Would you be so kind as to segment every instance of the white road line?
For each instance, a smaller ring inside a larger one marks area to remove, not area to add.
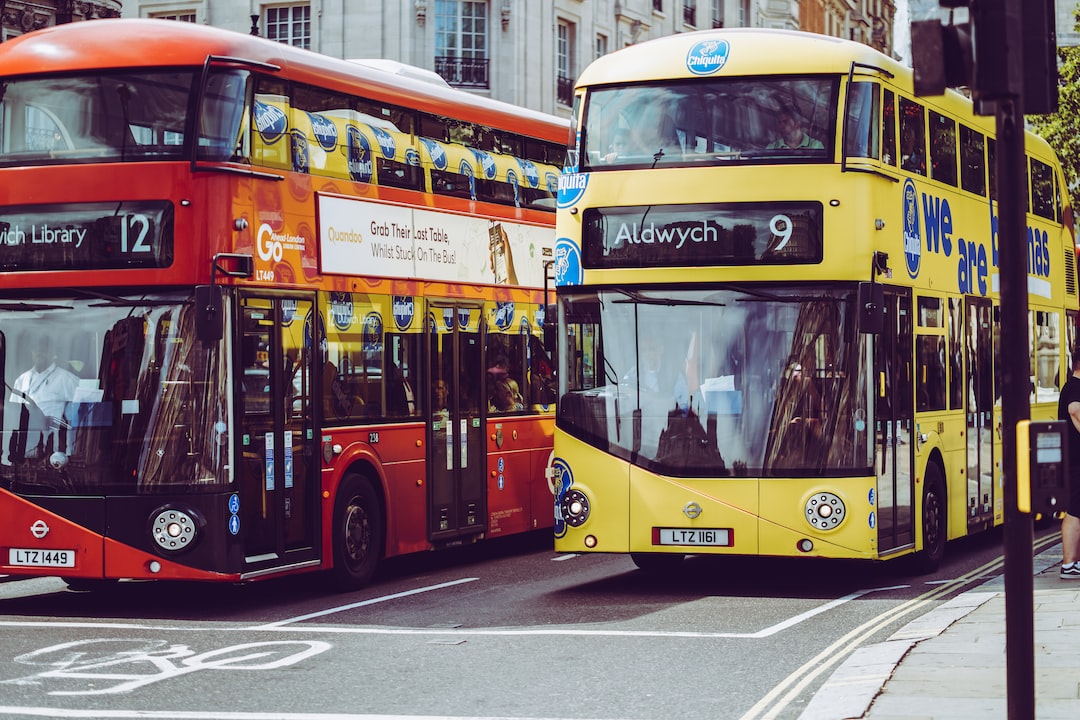
[[[263,625],[233,628],[232,631],[264,631],[323,634],[442,636],[537,637],[541,636],[682,639],[763,639],[777,634],[820,614],[845,604],[867,594],[905,588],[907,584],[869,589],[852,593],[768,627],[750,633],[587,629],[567,627],[561,628],[548,627],[531,629],[433,628],[391,628],[311,625],[287,626],[303,620],[420,593],[474,581],[478,578],[464,579],[385,596]],[[138,629],[205,631],[210,628],[147,626],[117,623],[35,622],[0,621],[0,627],[48,627]]]
[[[248,630],[266,630],[278,628],[285,625],[337,613],[356,608],[380,603],[409,596],[463,584],[479,580],[479,578],[465,578],[457,580],[401,592],[345,605],[258,626],[249,627]]]
[[[543,718],[499,716],[393,715],[373,714],[253,712],[229,711],[158,711],[118,710],[82,710],[59,708],[0,706],[0,717],[37,717],[73,719],[90,718],[94,720],[559,720],[555,718]]]

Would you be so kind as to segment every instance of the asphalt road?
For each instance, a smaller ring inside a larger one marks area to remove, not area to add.
[[[691,558],[678,576],[660,577],[641,572],[624,556],[560,556],[551,551],[550,539],[542,534],[455,551],[426,554],[391,562],[368,589],[333,595],[312,575],[241,586],[124,582],[105,592],[72,593],[57,578],[0,582],[0,718],[175,718],[187,720],[373,720],[377,718],[525,718],[793,720],[836,666],[859,645],[876,642],[960,592],[1002,571],[999,533],[950,546],[942,570],[933,576],[912,575],[905,564]],[[1038,531],[1036,545],[1053,543],[1057,529]]]

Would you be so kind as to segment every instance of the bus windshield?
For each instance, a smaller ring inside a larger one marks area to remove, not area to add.
[[[839,80],[835,77],[786,77],[720,78],[674,82],[667,81],[595,88],[589,92],[583,122],[586,155],[582,170],[703,164],[729,162],[829,162],[833,157],[834,122]]]
[[[0,167],[20,165],[115,161],[138,161],[181,158],[184,151],[185,129],[195,75],[192,70],[144,72],[107,72],[60,77],[7,79],[0,83]]]
[[[168,293],[121,296],[57,296],[0,301],[0,370],[4,377],[0,457],[0,485],[23,493],[77,495],[174,493],[181,489],[197,491],[221,490],[227,482],[228,453],[227,434],[229,406],[219,348],[195,341],[193,301],[189,295]]]
[[[854,288],[823,288],[817,285],[800,287],[723,288],[663,291],[608,289],[570,294],[565,301],[568,367],[562,377],[557,424],[583,440],[656,472],[687,477],[798,476],[867,472],[871,465],[868,414],[870,388],[860,362],[866,351],[865,336],[853,332]]]

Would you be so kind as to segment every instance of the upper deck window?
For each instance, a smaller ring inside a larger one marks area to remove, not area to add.
[[[731,162],[827,162],[832,160],[838,79],[833,77],[783,78],[762,77],[733,79],[717,78],[674,82],[650,83],[593,89],[588,96],[583,126],[585,147],[584,169],[673,166]]]
[[[115,73],[34,79],[5,80],[0,86],[0,166],[93,162],[157,160],[182,157],[189,98],[194,78],[193,72]]]

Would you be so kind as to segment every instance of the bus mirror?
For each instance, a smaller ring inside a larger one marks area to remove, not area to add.
[[[221,287],[217,285],[200,285],[195,288],[194,300],[195,304],[195,317],[196,333],[199,340],[207,344],[219,342],[223,335],[223,316],[222,312],[223,300]]]
[[[557,305],[550,304],[545,307],[544,320],[544,343],[545,347],[550,354],[554,354],[558,337],[558,326]]]
[[[867,334],[879,334],[885,329],[885,311],[883,286],[879,284],[870,282],[861,282],[858,287],[859,321],[860,331]]]

